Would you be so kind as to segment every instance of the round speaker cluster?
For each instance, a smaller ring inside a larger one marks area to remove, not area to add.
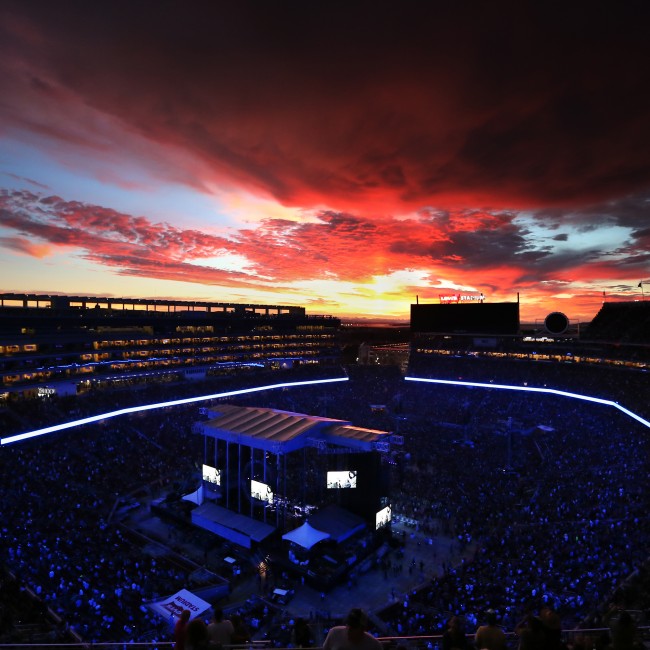
[[[560,312],[553,312],[548,314],[544,321],[544,325],[547,332],[551,334],[558,335],[565,333],[569,325],[569,320],[565,314]]]

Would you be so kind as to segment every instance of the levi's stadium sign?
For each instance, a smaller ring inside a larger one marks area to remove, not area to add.
[[[440,303],[449,303],[472,302],[483,302],[485,298],[484,294],[480,293],[481,294],[453,294],[439,295],[439,299]]]

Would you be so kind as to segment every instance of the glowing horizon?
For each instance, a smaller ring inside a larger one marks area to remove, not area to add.
[[[644,300],[643,281],[650,280],[650,231],[646,225],[650,194],[650,67],[639,64],[650,54],[644,21],[630,7],[612,7],[606,15],[567,7],[561,18],[524,2],[506,15],[478,5],[469,11],[423,4],[402,8],[347,6],[309,5],[285,15],[280,8],[204,6],[188,11],[173,2],[149,12],[147,4],[130,7],[128,17],[89,2],[64,13],[49,5],[7,1],[0,10],[0,256],[1,292],[36,293],[300,305],[311,314],[407,320],[412,302],[433,302],[447,292],[483,293],[489,302],[521,300],[521,321],[532,322],[560,310],[572,321],[592,321],[604,300]]]

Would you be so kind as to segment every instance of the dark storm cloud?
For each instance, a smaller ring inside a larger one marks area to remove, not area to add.
[[[527,206],[585,204],[646,189],[650,178],[650,85],[648,7],[642,3],[595,4],[508,3],[463,5],[436,3],[272,3],[201,3],[187,7],[178,3],[69,3],[63,9],[56,3],[4,3],[4,72],[15,82],[23,75],[34,92],[94,107],[155,142],[177,146],[201,158],[212,176],[199,181],[222,180],[267,193],[286,204],[388,214],[429,205]],[[52,137],[82,137],[32,114],[22,126]],[[12,96],[1,110],[7,120],[19,121]]]
[[[632,235],[635,239],[639,240],[643,240],[650,243],[650,227],[646,228],[633,231]]]
[[[408,232],[404,223],[403,237],[394,240],[389,247],[392,252],[428,257],[436,261],[443,261],[450,264],[467,268],[489,267],[506,263],[515,263],[525,253],[538,257],[546,254],[539,251],[532,252],[527,238],[528,232],[527,228],[515,222],[516,213],[469,210],[457,211],[430,211],[420,215],[425,217],[418,226],[424,237],[415,233],[419,229],[413,224]],[[428,240],[428,238],[435,233],[435,239]]]
[[[532,214],[536,219],[545,222],[547,228],[555,225],[558,229],[562,223],[570,223],[580,229],[594,229],[604,225],[636,228],[650,222],[650,195],[644,192],[614,198],[604,201],[591,202],[580,206],[544,208],[535,210]]]

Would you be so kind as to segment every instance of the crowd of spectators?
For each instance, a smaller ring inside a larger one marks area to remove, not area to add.
[[[411,356],[408,373],[413,376],[489,383],[555,389],[614,401],[650,419],[650,384],[646,370],[630,369],[623,366],[604,366],[576,360],[568,362],[507,359],[491,356],[481,356],[480,351],[445,355],[425,354]],[[534,403],[534,399],[527,398],[529,403]]]
[[[159,627],[159,621],[142,603],[148,598],[172,593],[189,578],[177,568],[145,553],[125,537],[122,528],[107,521],[118,497],[140,486],[163,479],[171,484],[185,476],[200,453],[200,440],[181,432],[188,427],[188,409],[132,419],[113,420],[60,434],[54,438],[39,438],[2,449],[3,470],[0,479],[3,497],[2,554],[11,572],[84,640],[137,639]]]
[[[260,392],[228,401],[351,420],[356,425],[394,431],[404,438],[391,452],[393,512],[407,516],[422,535],[451,535],[459,546],[476,548],[473,558],[456,566],[438,566],[434,558],[424,568],[425,582],[378,613],[386,632],[397,636],[443,634],[450,618],[457,616],[471,633],[483,622],[486,610],[497,610],[502,627],[512,632],[532,613],[546,607],[556,612],[562,628],[606,625],[609,606],[648,610],[646,564],[650,533],[647,511],[647,428],[611,407],[554,396],[404,382],[398,368],[347,367],[350,382]],[[202,440],[190,431],[202,402],[122,417],[1,448],[3,513],[0,549],[4,562],[16,579],[86,641],[111,641],[171,638],[168,622],[159,620],[143,603],[175,591],[189,580],[189,571],[145,553],[109,517],[119,497],[152,482],[180,483],[195,471],[202,458]],[[16,403],[5,409],[4,420],[16,432],[128,406],[264,383],[290,381],[319,374],[317,368],[301,371],[241,376],[229,382],[224,378],[117,393],[98,392],[79,399],[65,397]],[[477,360],[428,360],[413,369],[436,377],[439,372],[478,381],[552,386],[560,367]],[[624,405],[634,409],[647,387],[638,375],[620,373],[612,387],[610,375],[587,372],[580,378],[571,366],[571,390],[605,397],[622,392]],[[16,622],[3,622],[2,635]]]

